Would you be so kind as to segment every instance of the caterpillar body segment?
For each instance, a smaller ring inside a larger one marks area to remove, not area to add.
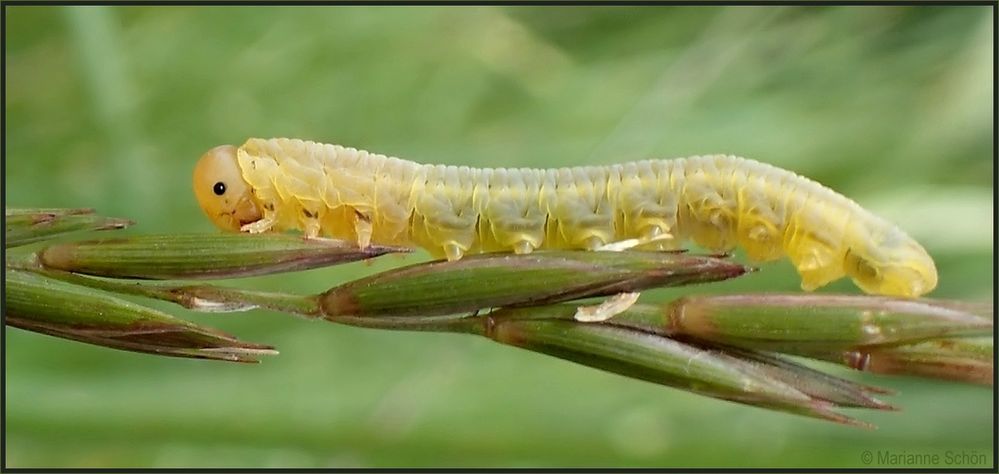
[[[372,243],[423,247],[435,256],[456,259],[467,253],[494,251],[530,252],[536,249],[595,249],[627,239],[658,242],[662,249],[678,249],[687,239],[715,251],[728,251],[739,245],[755,261],[768,261],[787,256],[801,275],[803,289],[812,290],[847,275],[867,293],[917,297],[935,288],[937,279],[934,263],[924,249],[897,227],[877,217],[842,195],[789,171],[739,157],[719,155],[667,160],[646,160],[615,165],[549,169],[476,168],[422,164],[335,145],[281,138],[251,139],[239,147],[219,146],[204,155],[195,170],[195,192],[205,213],[222,229],[256,232],[299,229],[309,237],[323,235],[357,241],[362,247]],[[213,193],[221,182],[230,194]]]

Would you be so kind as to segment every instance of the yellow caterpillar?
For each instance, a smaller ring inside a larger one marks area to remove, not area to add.
[[[216,225],[226,230],[255,232],[301,229],[308,238],[323,235],[354,240],[363,247],[373,243],[423,247],[436,256],[456,260],[466,253],[511,250],[520,254],[543,248],[595,249],[620,240],[658,241],[663,248],[676,248],[688,238],[709,249],[726,252],[739,244],[753,261],[770,261],[786,255],[798,270],[804,290],[812,290],[847,275],[867,293],[915,297],[931,291],[938,281],[934,262],[922,247],[900,229],[866,211],[850,199],[794,173],[748,159],[720,155],[668,160],[648,160],[614,165],[550,169],[489,169],[421,164],[350,148],[293,139],[253,139],[238,147],[223,145],[205,153],[194,169],[194,191],[203,210]]]

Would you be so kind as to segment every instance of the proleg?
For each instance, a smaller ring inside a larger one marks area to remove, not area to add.
[[[468,253],[491,251],[531,252],[536,249],[596,249],[625,239],[656,242],[665,249],[676,249],[689,240],[714,251],[729,251],[738,245],[755,261],[771,261],[786,255],[800,273],[803,288],[810,291],[847,275],[866,293],[914,297],[930,292],[937,284],[936,266],[926,250],[896,226],[868,212],[853,201],[821,185],[789,171],[740,157],[718,155],[666,160],[648,160],[608,166],[549,169],[489,169],[422,164],[335,145],[292,139],[251,139],[239,147],[219,146],[204,154],[195,169],[195,193],[203,210],[219,228],[252,232],[300,230],[308,237],[325,236],[354,240],[361,246],[372,244],[419,246],[436,256],[457,259]]]

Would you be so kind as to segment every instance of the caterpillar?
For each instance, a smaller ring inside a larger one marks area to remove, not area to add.
[[[239,147],[228,145],[212,148],[196,163],[193,180],[195,195],[205,214],[221,229],[251,232],[302,230],[306,237],[328,236],[355,241],[363,248],[373,243],[424,248],[437,258],[457,259],[470,252],[509,251],[527,253],[537,249],[597,249],[606,244],[627,239],[654,241],[663,249],[677,249],[687,239],[714,251],[728,251],[739,245],[752,261],[770,261],[786,256],[797,269],[803,290],[810,291],[848,275],[861,290],[874,294],[916,297],[931,291],[938,281],[934,261],[921,246],[896,226],[868,212],[853,201],[813,181],[777,167],[739,157],[724,155],[641,161],[613,165],[549,169],[472,168],[463,166],[426,165],[335,145],[285,138],[265,139],[251,138]]]

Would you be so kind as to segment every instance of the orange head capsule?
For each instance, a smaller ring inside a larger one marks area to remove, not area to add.
[[[237,149],[229,144],[213,148],[201,156],[194,169],[193,182],[195,195],[203,211],[215,225],[224,230],[239,231],[241,226],[261,219],[261,214],[250,187],[243,178],[237,160]]]

